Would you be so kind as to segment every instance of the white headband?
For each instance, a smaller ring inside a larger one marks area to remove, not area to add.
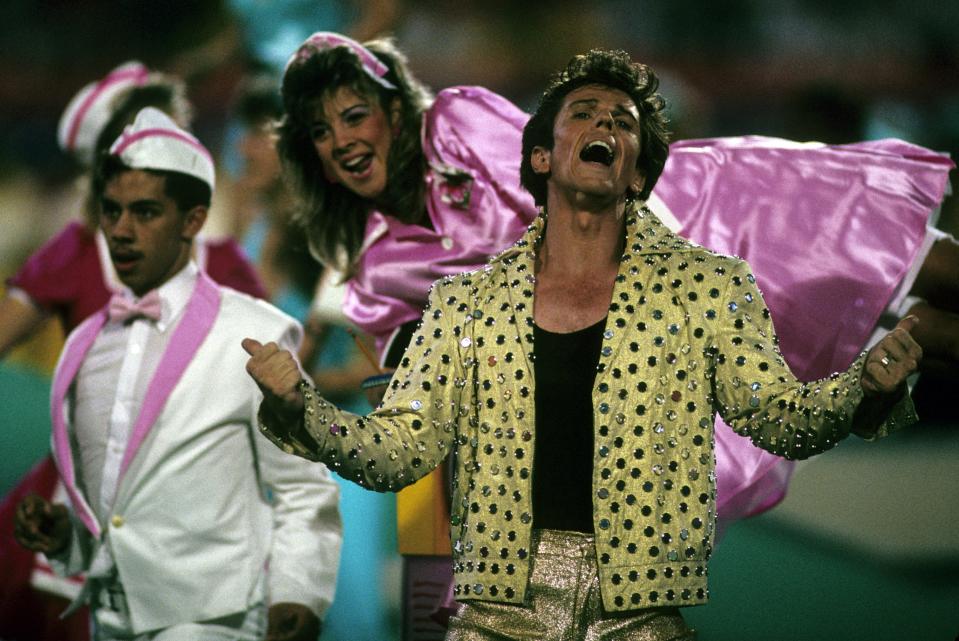
[[[138,113],[132,125],[128,125],[120,136],[111,146],[109,153],[119,157],[125,165],[133,169],[147,169],[173,171],[193,176],[207,183],[213,191],[215,184],[215,172],[213,159],[208,150],[192,135],[180,128],[171,118],[161,111],[152,107],[146,107]]]
[[[99,81],[91,82],[84,87],[72,98],[60,119],[58,127],[58,143],[62,150],[73,154],[83,163],[88,166],[92,163],[97,139],[114,113],[114,100],[119,93],[131,87],[143,85],[149,76],[149,70],[139,62],[131,61],[117,67]]]
[[[363,71],[373,80],[388,90],[397,90],[396,86],[384,78],[388,72],[388,67],[381,61],[368,49],[358,42],[346,36],[331,32],[316,32],[306,39],[289,59],[286,65],[285,70],[295,63],[305,60],[317,53],[338,47],[345,47],[349,49],[359,58]]]

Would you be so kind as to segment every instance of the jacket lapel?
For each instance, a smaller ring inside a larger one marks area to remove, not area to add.
[[[124,475],[156,421],[167,400],[209,332],[218,314],[221,296],[218,288],[204,272],[199,273],[194,291],[181,319],[171,338],[154,375],[150,382],[139,414],[122,460],[119,475],[119,483],[123,480]]]
[[[107,310],[103,309],[92,316],[77,328],[65,346],[52,384],[51,397],[52,438],[56,463],[68,494],[78,517],[94,536],[98,538],[100,531],[99,524],[91,508],[77,486],[76,473],[65,411],[65,402],[67,394],[79,370],[86,355],[107,319]]]
[[[533,340],[534,309],[532,296],[527,296],[526,292],[535,290],[535,251],[545,231],[546,223],[545,214],[541,213],[533,222],[520,240],[492,260],[502,267],[502,277],[515,321],[527,371],[531,376],[533,371],[532,362],[535,350]],[[610,305],[622,306],[637,296],[631,289],[630,269],[642,269],[642,256],[695,250],[696,245],[672,232],[644,205],[638,204],[627,213],[625,234],[627,241]],[[626,333],[608,320],[604,336],[601,364],[620,348]],[[609,318],[618,317],[611,309]]]
[[[521,350],[525,361],[524,365],[529,375],[533,372],[532,361],[534,357],[533,331],[534,325],[535,259],[535,253],[546,225],[545,215],[541,213],[532,223],[522,237],[512,246],[493,259],[500,263],[507,297],[515,320],[516,333],[520,339]]]
[[[663,254],[693,250],[695,245],[674,233],[665,225],[645,206],[639,206],[627,212],[626,225],[626,243],[613,291],[603,339],[600,361],[600,375],[597,379],[597,383],[610,372],[605,364],[611,356],[623,348],[622,343],[628,333],[625,329],[627,324],[626,317],[623,312],[636,304],[643,293],[633,288],[639,274],[645,269],[650,269],[644,264],[649,254]]]

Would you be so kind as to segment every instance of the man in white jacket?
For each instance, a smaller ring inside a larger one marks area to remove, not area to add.
[[[126,289],[69,335],[54,376],[52,393],[53,451],[71,503],[69,509],[31,496],[20,505],[15,531],[22,545],[45,553],[64,574],[86,571],[88,577],[77,603],[90,601],[96,639],[289,639],[316,640],[324,611],[332,601],[341,540],[337,487],[326,470],[273,448],[255,429],[260,393],[244,371],[246,357],[238,341],[253,334],[295,350],[303,333],[297,323],[272,306],[212,282],[190,259],[190,244],[204,223],[214,184],[214,166],[208,150],[161,112],[148,108],[120,136],[99,168],[100,223],[107,238],[114,267]]]

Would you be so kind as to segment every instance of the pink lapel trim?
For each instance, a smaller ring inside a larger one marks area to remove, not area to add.
[[[106,289],[112,294],[122,292],[123,288],[112,262],[109,252],[106,238],[101,228],[95,232],[95,238],[100,267]]]
[[[100,527],[92,510],[77,486],[73,456],[64,411],[64,403],[68,391],[79,370],[86,355],[107,319],[107,310],[103,309],[90,317],[77,328],[66,345],[52,385],[51,398],[51,414],[53,433],[53,445],[58,469],[77,516],[95,537],[99,537]]]
[[[155,423],[167,400],[209,332],[218,314],[221,296],[218,288],[206,274],[201,272],[198,276],[196,286],[182,318],[171,337],[167,348],[147,389],[146,395],[121,463],[119,478],[121,482],[126,471],[146,437]]]

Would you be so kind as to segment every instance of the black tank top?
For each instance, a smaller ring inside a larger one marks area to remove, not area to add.
[[[559,334],[534,326],[535,425],[536,435],[532,481],[533,527],[592,533],[593,414],[591,397],[606,318],[593,325],[571,333]]]

